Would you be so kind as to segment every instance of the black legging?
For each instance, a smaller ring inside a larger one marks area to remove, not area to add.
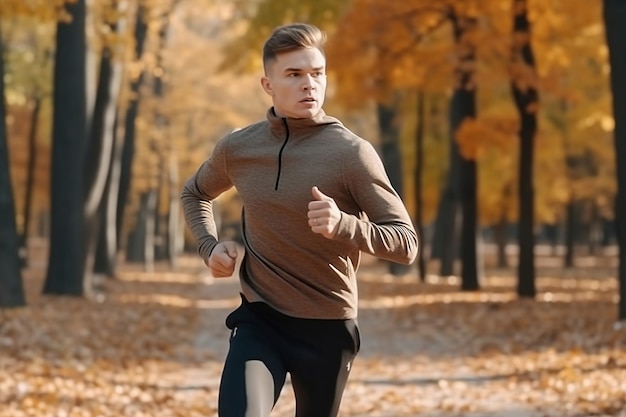
[[[243,299],[241,305],[226,318],[226,326],[231,329],[230,347],[225,363],[220,386],[219,399],[219,417],[268,417],[278,398],[289,372],[296,401],[296,417],[337,417],[342,395],[349,375],[352,363],[361,345],[356,320],[321,320],[293,318],[280,313],[263,303],[250,303]]]

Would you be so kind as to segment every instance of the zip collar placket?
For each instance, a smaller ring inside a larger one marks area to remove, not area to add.
[[[322,109],[314,117],[301,119],[277,116],[272,106],[267,113],[267,118],[269,122],[270,135],[279,140],[284,136],[283,142],[278,153],[277,159],[278,165],[276,174],[276,178],[273,190],[277,191],[280,184],[281,175],[283,174],[282,169],[282,162],[284,151],[288,142],[308,136],[325,125],[337,124],[342,125],[337,119],[326,115]]]
[[[290,134],[288,123],[286,118],[282,118],[282,121],[285,128],[285,138],[280,148],[278,155],[278,163],[276,179],[275,184],[275,191],[279,190],[278,189],[282,168],[282,160],[283,152],[289,140]]]

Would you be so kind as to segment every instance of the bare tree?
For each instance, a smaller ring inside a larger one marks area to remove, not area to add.
[[[6,123],[6,112],[4,82],[4,58],[2,37],[0,35],[0,307],[13,307],[25,305],[25,300],[19,258],[19,238],[16,223],[8,153],[8,143]]]
[[[617,180],[618,187],[615,208],[617,239],[620,250],[619,257],[619,270],[620,296],[618,316],[619,320],[626,320],[626,79],[624,75],[626,71],[626,55],[623,48],[626,43],[626,3],[622,0],[604,0],[604,17],[606,32],[606,38],[609,51],[609,59],[611,67],[611,87],[613,95],[613,109],[615,124],[615,130],[614,134]]]

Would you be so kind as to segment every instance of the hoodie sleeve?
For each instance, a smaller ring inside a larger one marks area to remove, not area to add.
[[[357,246],[360,250],[385,260],[406,264],[412,263],[417,256],[419,248],[419,236],[413,225],[404,203],[392,186],[379,156],[371,144],[364,140],[360,140],[354,150],[345,159],[343,166],[343,180],[350,194],[367,218],[363,219],[346,213],[342,213],[342,218],[339,224],[335,239],[348,241]]]
[[[222,193],[233,186],[228,174],[225,155],[227,137],[218,142],[210,158],[204,162],[193,176],[186,181],[181,192],[181,202],[186,223],[196,240],[200,257],[207,260],[218,241],[217,228],[214,216],[214,201]]]

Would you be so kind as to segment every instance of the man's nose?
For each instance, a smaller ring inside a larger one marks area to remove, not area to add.
[[[309,75],[305,75],[304,79],[303,88],[306,91],[314,90],[315,89],[315,85],[313,77]]]

